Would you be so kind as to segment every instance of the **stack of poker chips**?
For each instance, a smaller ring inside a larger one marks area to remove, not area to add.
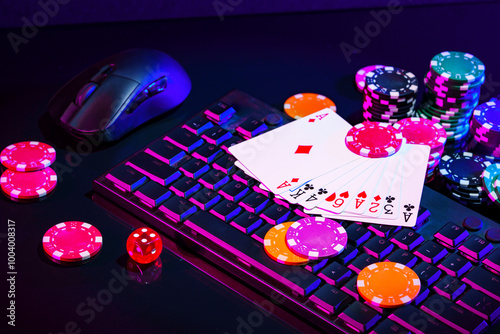
[[[429,183],[434,179],[436,167],[438,166],[443,153],[447,137],[445,130],[440,124],[424,118],[413,117],[403,119],[393,124],[394,128],[400,131],[409,144],[413,144],[426,145],[430,147],[430,152],[425,183]]]
[[[366,74],[364,91],[363,112],[364,119],[368,121],[384,122],[392,124],[404,118],[413,117],[415,110],[414,110],[418,86],[418,81],[414,74],[399,68],[387,66],[373,70]]]
[[[500,102],[496,101],[496,98],[480,105],[474,111],[470,123],[470,127],[469,142],[467,148],[470,151],[483,156],[491,157],[495,160],[500,159]]]
[[[484,65],[479,59],[468,53],[444,51],[433,57],[430,63],[430,68],[424,79],[426,90],[421,104],[417,112],[418,116],[438,122],[447,130],[447,151],[453,151],[464,148],[465,140],[469,131],[469,121],[472,114],[479,101],[480,89],[485,80]]]
[[[481,176],[483,185],[486,192],[491,202],[499,206],[500,206],[500,163],[492,163],[484,170]]]
[[[492,164],[488,160],[479,155],[474,154],[470,152],[460,152],[449,155],[443,155],[439,164],[439,173],[442,177],[445,186],[453,199],[462,204],[471,207],[477,207],[485,204],[489,204],[488,193],[483,184],[482,179],[483,172]]]
[[[49,166],[55,161],[56,155],[55,149],[49,145],[35,141],[26,141],[9,145],[0,152],[0,160],[3,166],[7,168],[2,174],[0,180],[0,185],[2,190],[11,200],[18,201],[33,200],[41,198],[53,191],[57,183],[57,173]]]

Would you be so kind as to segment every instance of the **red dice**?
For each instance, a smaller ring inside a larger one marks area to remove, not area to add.
[[[127,240],[126,247],[128,253],[132,259],[139,263],[144,264],[150,263],[156,260],[160,256],[162,249],[162,242],[160,237],[158,233],[150,228],[146,227],[143,227],[138,229],[131,233]]]

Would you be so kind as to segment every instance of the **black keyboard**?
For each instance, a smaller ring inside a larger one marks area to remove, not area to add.
[[[349,242],[344,251],[335,258],[312,261],[303,266],[288,266],[275,262],[265,254],[262,243],[265,234],[275,224],[307,217],[300,206],[289,204],[260,189],[257,181],[249,177],[234,165],[235,159],[227,152],[230,146],[292,121],[287,115],[238,90],[234,90],[213,103],[185,123],[180,125],[94,180],[93,185],[97,197],[106,199],[161,232],[178,245],[193,251],[272,300],[292,314],[319,331],[350,333],[476,333],[485,332],[498,333],[500,328],[495,322],[500,316],[500,246],[487,240],[486,231],[499,225],[425,186],[416,227],[411,228],[340,221],[348,232]],[[420,277],[422,284],[420,293],[411,304],[393,309],[381,309],[366,303],[357,292],[356,275],[369,264],[385,260],[403,263],[413,269]]]

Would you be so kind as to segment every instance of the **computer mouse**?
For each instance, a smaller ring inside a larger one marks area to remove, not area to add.
[[[117,53],[89,67],[77,75],[61,88],[52,98],[49,103],[48,110],[49,115],[65,130],[74,136],[81,138],[94,135],[102,136],[102,141],[106,142],[115,141],[142,124],[180,105],[187,97],[191,89],[191,82],[186,72],[178,62],[168,55],[160,51],[151,49],[132,49]]]

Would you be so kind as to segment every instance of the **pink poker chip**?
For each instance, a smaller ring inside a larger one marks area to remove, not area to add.
[[[24,199],[33,199],[42,197],[53,191],[57,184],[57,174],[52,168],[48,167],[42,170],[30,172],[20,172],[7,169],[1,174],[0,181],[1,189],[8,195],[13,198]]]
[[[355,77],[355,81],[357,89],[359,92],[363,92],[364,89],[366,84],[365,80],[366,76],[366,74],[372,71],[377,69],[387,67],[384,65],[372,65],[361,68],[357,71]]]
[[[345,138],[345,144],[350,151],[361,156],[375,158],[387,157],[396,153],[401,147],[404,139],[402,133],[398,130],[392,127],[389,123],[375,122],[371,122],[367,121],[353,126],[348,132]]]
[[[333,220],[321,217],[307,217],[299,220],[293,223],[288,229],[286,235],[286,242],[289,248],[295,253],[313,260],[328,257],[332,257],[338,255],[345,249],[348,239],[346,230],[340,224]]]
[[[76,221],[68,221],[52,226],[44,235],[42,241],[45,252],[52,258],[56,260],[68,262],[78,262],[86,260],[92,257],[98,253],[102,246],[102,236],[99,230],[92,225],[84,222]]]
[[[40,170],[50,166],[55,160],[56,156],[56,152],[54,148],[47,144],[35,141],[26,141],[13,144],[6,147],[0,154],[0,161],[6,168],[18,171],[25,172]]]
[[[399,121],[392,126],[403,133],[403,137],[407,139],[407,143],[412,144],[428,145],[431,149],[431,153],[439,152],[444,146],[446,142],[447,136],[445,129],[440,124],[424,118],[413,117],[411,118],[406,118]]]

